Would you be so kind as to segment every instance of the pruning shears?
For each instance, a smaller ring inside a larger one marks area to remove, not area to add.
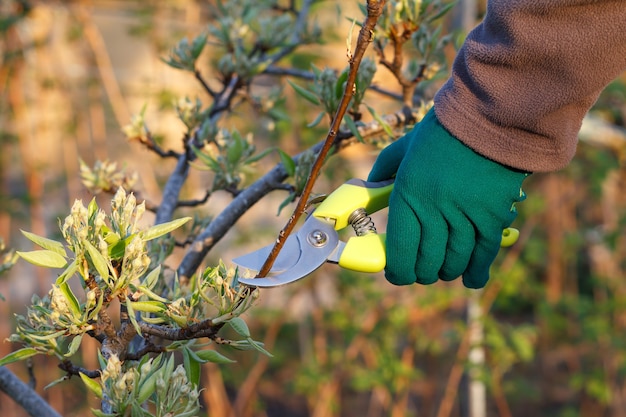
[[[334,263],[346,269],[367,273],[374,273],[382,271],[386,265],[385,234],[377,232],[370,215],[388,206],[389,197],[394,185],[394,179],[378,182],[369,182],[358,179],[351,179],[323,198],[321,202],[307,218],[298,232],[289,236],[267,276],[260,278],[239,278],[240,283],[253,287],[267,288],[285,285],[306,277],[327,262]],[[232,260],[236,265],[259,272],[274,245],[272,244]],[[520,234],[516,229],[508,228],[503,231],[502,246],[511,246]],[[338,231],[351,225],[356,233],[345,242],[339,239]]]

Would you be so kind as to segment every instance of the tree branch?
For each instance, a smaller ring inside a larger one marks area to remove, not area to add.
[[[215,338],[218,332],[223,327],[224,323],[214,324],[208,319],[185,328],[173,328],[142,322],[138,323],[143,334],[149,335],[172,341],[199,339],[197,338],[207,337],[211,339]]]
[[[62,417],[51,406],[32,389],[18,378],[7,368],[3,366],[0,369],[0,389],[18,404],[32,417]]]

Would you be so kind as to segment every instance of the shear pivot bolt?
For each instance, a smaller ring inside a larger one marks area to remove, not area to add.
[[[309,243],[315,247],[321,247],[325,245],[327,243],[328,237],[326,233],[322,231],[318,230],[314,230],[308,235],[308,239]]]

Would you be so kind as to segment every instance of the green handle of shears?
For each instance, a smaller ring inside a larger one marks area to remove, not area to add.
[[[313,213],[315,217],[329,221],[333,221],[335,230],[340,230],[348,226],[350,217],[357,209],[364,208],[367,214],[371,214],[388,206],[389,199],[394,183],[394,179],[378,182],[369,182],[358,179],[351,179],[339,187],[320,204]],[[381,271],[386,266],[385,241],[385,234],[376,234],[372,233],[350,238],[346,244],[339,260],[339,265],[347,269],[363,272],[373,273]],[[519,230],[512,228],[505,228],[502,234],[501,247],[508,247],[514,244],[519,236]]]

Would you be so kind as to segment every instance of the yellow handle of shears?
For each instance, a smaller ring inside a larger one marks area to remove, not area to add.
[[[351,179],[339,187],[320,204],[313,213],[314,217],[334,222],[334,230],[341,230],[349,225],[351,217],[357,210],[364,209],[365,213],[369,215],[388,206],[390,195],[394,185],[394,179],[378,182],[369,182],[358,179]],[[347,242],[339,260],[339,265],[347,269],[363,272],[373,273],[383,270],[386,264],[385,234],[368,233],[358,236],[351,237]],[[514,244],[519,236],[519,230],[512,228],[505,228],[502,234],[501,247],[508,247]]]

